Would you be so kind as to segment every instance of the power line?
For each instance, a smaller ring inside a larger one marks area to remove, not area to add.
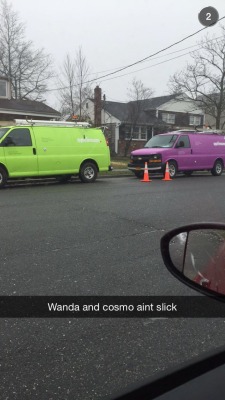
[[[154,57],[154,56],[159,54],[190,38],[196,35],[204,30],[209,28],[211,26],[207,26],[197,31],[170,45],[148,56],[133,63],[118,69],[113,72],[107,74],[87,81],[82,83],[84,84],[93,82],[115,74],[131,67],[138,64],[143,62],[150,58]],[[53,89],[49,89],[46,91],[54,91],[59,90],[66,89],[69,87],[67,86],[65,87],[57,88]],[[225,16],[224,16],[218,20],[218,22],[224,19],[225,19]],[[77,85],[72,85],[75,86],[79,86],[79,84],[75,84]]]
[[[191,51],[180,55],[163,61],[146,67],[130,72],[120,75],[110,78],[104,79],[100,82],[103,82],[116,79],[121,77],[133,74],[137,72],[138,72],[154,67],[168,62],[182,57],[184,56],[192,53],[192,51]],[[201,48],[200,46],[199,49]],[[75,85],[78,86],[80,85]],[[191,45],[190,47],[192,47]],[[198,50],[197,48],[196,50]],[[174,53],[176,53],[175,51]]]
[[[196,45],[189,46],[185,48],[183,48],[179,50],[174,51],[160,56],[152,58],[152,60],[153,60],[165,57],[169,55],[175,54],[180,52],[194,47],[199,46],[199,44],[194,44]],[[116,68],[114,68],[106,70],[90,73],[86,75],[95,75],[99,73],[102,73],[110,71],[114,71],[115,69]],[[212,42],[219,39],[223,38],[223,36],[219,36],[219,37],[214,38],[210,40],[208,40],[208,43]],[[117,67],[116,69],[122,68],[124,67]],[[196,50],[192,50],[194,51],[198,50],[197,48]],[[191,52],[187,53],[190,54]],[[148,61],[146,60],[147,61],[142,61],[144,62]],[[199,49],[201,48],[200,46]]]
[[[189,38],[194,36],[200,32],[208,28],[208,26],[199,30],[176,42],[171,45],[167,46],[167,47],[156,52],[144,58],[126,66],[116,70],[116,71],[110,73],[100,77],[86,82],[88,83],[111,75],[115,74],[124,70],[140,63],[148,59],[153,57],[158,54],[159,54],[164,51],[165,51],[186,40]],[[225,16],[217,20],[219,21],[225,18]]]
[[[189,52],[185,53],[181,55],[165,60],[156,64],[151,65],[147,67],[139,69],[140,70],[137,70],[114,77],[106,79],[105,78],[102,82],[110,80],[117,79],[117,78],[125,76],[138,72],[154,67],[168,62],[172,60],[174,60],[186,55],[190,54],[192,52]]]

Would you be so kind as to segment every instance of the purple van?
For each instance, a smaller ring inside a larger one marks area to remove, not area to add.
[[[147,162],[149,172],[164,173],[166,164],[168,161],[169,165],[170,178],[174,178],[176,174],[181,172],[189,176],[193,171],[210,170],[213,176],[218,176],[222,174],[225,163],[225,137],[216,133],[175,131],[169,133],[156,135],[147,142],[144,148],[137,150],[131,152],[128,168],[130,170],[139,178],[143,177],[145,162]]]

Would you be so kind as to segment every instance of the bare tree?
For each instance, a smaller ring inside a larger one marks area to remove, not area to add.
[[[86,58],[83,54],[82,48],[80,46],[77,51],[74,60],[68,53],[62,67],[61,72],[61,77],[59,81],[61,89],[60,88],[59,93],[62,111],[63,114],[68,114],[72,115],[76,112],[79,116],[80,121],[86,117],[85,112],[83,105],[84,100],[91,95],[92,91],[91,89],[91,85],[87,82],[89,77],[89,67]]]
[[[185,70],[176,73],[170,78],[169,85],[172,92],[177,93],[183,93],[196,103],[196,108],[202,108],[206,113],[214,118],[216,123],[216,129],[222,129],[225,124],[223,120],[225,116],[225,27],[221,26],[222,34],[222,38],[214,39],[208,35],[199,43],[200,47],[200,50],[194,51],[191,55],[193,62],[187,64]]]
[[[59,83],[62,88],[59,93],[60,94],[61,110],[62,114],[64,115],[68,114],[73,115],[75,114],[76,102],[76,88],[75,69],[75,65],[71,58],[69,54],[67,54],[62,67],[61,72],[61,78],[59,79]]]
[[[126,156],[132,142],[135,128],[139,121],[148,100],[152,97],[153,93],[152,89],[144,86],[143,82],[134,78],[131,83],[131,87],[128,90],[128,98],[131,100],[128,104],[128,114],[127,119],[130,126],[130,133],[129,138],[127,138],[124,152],[124,156]]]
[[[89,71],[89,67],[86,60],[85,56],[84,56],[82,51],[82,47],[79,47],[79,48],[76,54],[75,65],[76,76],[78,88],[77,86],[77,94],[79,106],[79,116],[81,120],[82,114],[82,104],[85,99],[91,94],[91,88],[90,84],[85,82],[88,80]]]
[[[13,10],[11,4],[8,4],[6,0],[2,0],[0,4],[0,74],[7,77],[11,80],[12,88],[12,96],[16,99],[24,99],[41,100],[43,95],[47,89],[47,81],[53,76],[52,63],[51,57],[47,54],[45,54],[43,49],[35,50],[32,42],[25,39],[25,28],[24,23],[20,22],[18,13]]]

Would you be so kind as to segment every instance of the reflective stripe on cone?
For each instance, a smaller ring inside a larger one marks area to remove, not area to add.
[[[167,161],[166,166],[165,175],[163,179],[161,180],[168,181],[172,180],[170,176],[169,169],[169,165]]]
[[[150,178],[149,180],[148,166],[147,162],[145,162],[144,175],[144,179],[141,180],[141,182],[151,182]]]

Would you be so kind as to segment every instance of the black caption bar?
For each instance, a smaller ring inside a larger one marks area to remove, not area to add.
[[[198,296],[115,296],[35,296],[0,296],[0,318],[225,318],[225,304],[206,297]]]

